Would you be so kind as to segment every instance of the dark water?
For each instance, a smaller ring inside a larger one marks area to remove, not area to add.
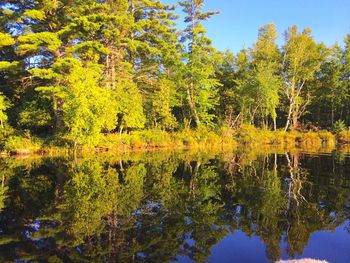
[[[282,259],[301,258],[308,257],[336,262],[350,262],[350,157],[341,154],[311,155],[301,153],[271,154],[258,154],[250,152],[216,154],[204,152],[172,153],[161,152],[148,154],[132,154],[123,157],[95,156],[74,159],[68,158],[36,158],[22,159],[6,158],[0,159],[0,262],[24,261],[55,262],[167,262],[172,261],[189,262],[273,262]]]

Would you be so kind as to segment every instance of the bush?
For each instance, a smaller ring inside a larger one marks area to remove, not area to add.
[[[350,130],[345,130],[338,133],[338,141],[341,143],[346,144],[350,144]]]
[[[39,139],[28,137],[30,138],[24,137],[15,136],[11,136],[6,139],[6,140],[4,144],[4,150],[12,153],[21,154],[26,154],[38,152],[42,147],[42,143]]]
[[[337,121],[333,124],[333,128],[332,129],[335,133],[339,133],[345,130],[346,128],[345,122],[343,120],[339,120]]]
[[[299,136],[298,135],[297,141],[302,144],[301,145],[309,147],[310,146],[320,146],[322,143],[322,141],[318,133],[314,132],[306,132],[308,133],[304,133]]]
[[[326,131],[321,131],[320,133],[319,131],[319,136],[321,139],[323,143],[333,145],[335,144],[336,140],[335,136],[330,132]]]

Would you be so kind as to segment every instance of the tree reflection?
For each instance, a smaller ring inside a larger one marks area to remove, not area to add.
[[[297,153],[278,154],[228,153],[217,156],[197,153],[175,153],[126,156],[96,156],[72,160],[68,158],[49,158],[30,160],[0,159],[0,205],[2,210],[0,215],[2,236],[0,242],[1,260],[78,261],[111,262],[164,262],[176,260],[177,256],[185,256],[197,262],[204,262],[210,256],[212,248],[230,233],[240,230],[249,236],[259,236],[266,246],[266,257],[272,261],[280,260],[282,253],[281,243],[286,244],[286,252],[292,257],[302,254],[313,232],[321,230],[334,230],[350,218],[349,179],[345,176],[350,166],[348,158],[339,159],[326,156],[316,158]]]

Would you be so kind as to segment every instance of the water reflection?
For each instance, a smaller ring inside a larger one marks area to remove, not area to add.
[[[233,153],[170,153],[161,152],[149,154],[133,154],[129,156],[96,156],[73,159],[68,158],[0,159],[0,261],[29,260],[60,262],[164,262],[187,258],[199,262],[205,262],[211,254],[213,247],[217,245],[226,237],[240,231],[249,236],[259,237],[265,245],[266,260],[275,261],[286,255],[293,258],[303,254],[312,234],[317,231],[333,231],[340,226],[346,225],[350,218],[349,185],[350,159],[339,154],[316,156],[299,153],[259,154],[249,152]]]

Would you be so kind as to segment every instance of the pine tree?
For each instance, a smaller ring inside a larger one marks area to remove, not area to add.
[[[211,41],[205,35],[206,31],[201,23],[217,13],[218,12],[203,12],[204,2],[203,0],[189,0],[179,2],[186,14],[185,21],[188,25],[184,32],[182,39],[183,43],[187,44],[187,48],[184,54],[185,65],[183,75],[184,85],[190,111],[190,122],[194,121],[197,126],[204,124],[212,124],[214,117],[213,111],[218,102],[217,93],[218,82],[215,78],[215,70],[214,63],[216,58],[217,58],[215,49],[211,45]]]
[[[142,29],[135,32],[132,39],[141,43],[138,47],[135,52],[131,53],[130,60],[135,71],[135,76],[134,81],[141,92],[146,116],[147,116],[147,126],[170,130],[176,127],[176,120],[172,112],[173,107],[176,103],[176,99],[178,76],[178,67],[181,58],[180,55],[176,29],[174,27],[177,16],[173,14],[174,7],[162,4],[160,1],[133,0],[130,9],[133,15],[136,27]]]
[[[4,123],[7,119],[7,116],[5,112],[7,108],[7,105],[5,101],[5,97],[0,93],[0,128],[3,128],[4,127]]]
[[[220,61],[216,61],[216,73],[215,77],[217,78],[221,85],[218,87],[219,105],[217,108],[217,115],[219,116],[219,120],[223,122],[231,128],[237,123],[237,116],[235,116],[239,114],[238,104],[237,102],[238,98],[236,78],[236,72],[235,57],[233,53],[229,50],[221,54],[222,58]]]

